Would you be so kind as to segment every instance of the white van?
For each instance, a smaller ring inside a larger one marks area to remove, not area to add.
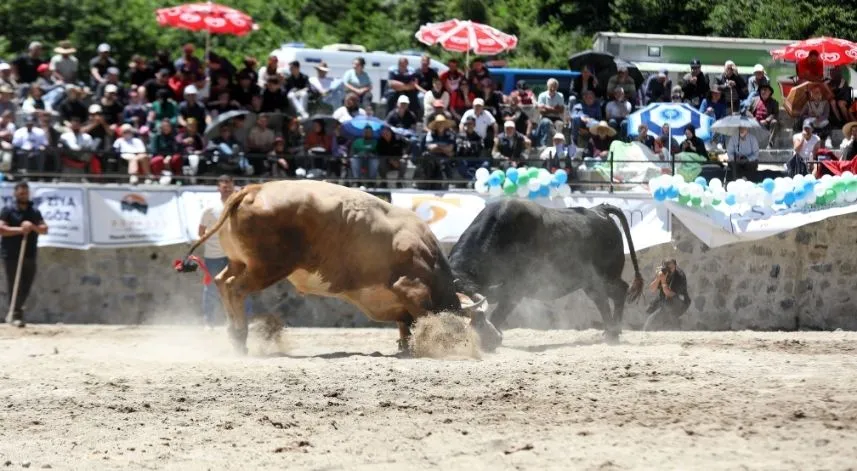
[[[296,59],[301,65],[301,71],[309,77],[315,76],[316,72],[314,67],[324,60],[330,70],[328,76],[334,78],[341,78],[347,70],[351,69],[353,60],[359,57],[363,57],[366,63],[365,70],[371,78],[373,88],[372,93],[374,103],[379,104],[385,103],[383,93],[386,89],[386,85],[390,68],[397,66],[400,57],[407,57],[411,68],[416,69],[420,66],[420,55],[413,55],[413,52],[400,55],[380,51],[366,52],[365,46],[340,44],[326,46],[322,49],[305,48],[302,44],[288,43],[271,52],[277,56],[279,65],[283,68],[282,73],[287,74],[288,64]],[[446,65],[432,59],[431,65],[439,74],[449,69]]]

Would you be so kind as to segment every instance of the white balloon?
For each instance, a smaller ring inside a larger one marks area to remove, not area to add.
[[[773,196],[774,201],[782,201],[785,196],[786,192],[780,189],[775,189]]]
[[[836,197],[836,203],[841,204],[846,202],[846,196],[845,192],[837,192]]]
[[[854,175],[853,173],[849,171],[846,171],[842,173],[842,177],[848,179],[854,177]]]
[[[685,182],[684,178],[680,175],[673,175],[672,177],[671,175],[672,184],[676,186],[679,186],[685,183]]]
[[[541,183],[537,179],[533,179],[528,181],[527,188],[531,191],[537,191],[541,187]]]
[[[715,190],[723,188],[723,185],[720,179],[716,178],[713,178],[709,183],[709,187],[713,190]]]
[[[297,168],[295,172],[296,176],[302,178],[306,176],[307,172],[304,168]]]
[[[489,187],[489,188],[488,192],[490,196],[495,196],[493,197],[499,196],[503,194],[503,190],[501,186],[492,186],[494,187]]]
[[[708,192],[707,192],[702,195],[702,202],[703,206],[709,206],[712,204],[714,197],[712,193]]]
[[[528,196],[529,192],[529,190],[527,186],[519,186],[517,190],[516,191],[517,196],[521,198],[524,198]]]
[[[481,181],[485,181],[489,179],[490,175],[490,171],[484,167],[480,167],[475,173],[475,177],[477,182]]]
[[[769,208],[773,206],[774,204],[774,196],[771,194],[766,193],[763,197],[762,204],[763,207]]]
[[[737,181],[732,181],[728,183],[727,182],[726,189],[727,193],[736,193],[739,187],[740,187]]]
[[[571,195],[571,188],[567,185],[562,185],[557,189],[560,197],[567,197]]]
[[[703,188],[699,185],[695,183],[691,184],[690,185],[690,195],[693,197],[701,197],[703,193]]]
[[[845,194],[845,198],[848,203],[852,203],[857,202],[857,192],[846,192]]]
[[[550,185],[551,182],[553,177],[550,173],[544,172],[546,173],[540,173],[538,180],[541,184],[542,185],[546,186]]]
[[[487,194],[489,190],[489,188],[486,181],[484,180],[477,180],[474,185],[474,188],[477,193],[482,194]]]
[[[832,179],[832,177],[830,174],[826,174],[822,176],[821,181],[824,182],[828,181]]]
[[[555,188],[551,187],[550,190],[550,197],[551,199],[556,198],[558,197],[560,193],[558,188]]]
[[[804,181],[804,175],[800,174],[797,174],[792,178],[792,182],[795,184],[799,183]]]

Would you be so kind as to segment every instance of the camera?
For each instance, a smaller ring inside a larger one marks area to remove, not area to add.
[[[668,270],[666,266],[667,265],[660,265],[657,270],[658,270],[658,273],[664,274],[668,274]]]

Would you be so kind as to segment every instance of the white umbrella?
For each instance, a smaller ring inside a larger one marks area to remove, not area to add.
[[[751,134],[755,136],[761,146],[768,142],[770,136],[768,131],[758,123],[757,119],[738,114],[734,114],[721,119],[715,122],[711,128],[715,133],[727,136],[737,136],[739,133],[739,128],[748,128]]]

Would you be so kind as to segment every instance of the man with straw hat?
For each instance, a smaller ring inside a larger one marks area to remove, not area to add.
[[[64,40],[59,42],[58,46],[54,49],[55,55],[50,59],[49,67],[55,80],[65,83],[77,83],[78,77],[78,68],[79,66],[78,59],[74,56],[76,49],[69,40]]]
[[[451,172],[447,160],[454,157],[455,141],[455,135],[451,130],[455,123],[442,114],[438,114],[428,125],[429,132],[426,136],[425,145],[426,150],[418,164],[422,174],[421,178],[431,180],[442,180],[444,172],[451,179]],[[418,183],[417,188],[422,189],[428,189],[437,190],[442,188],[440,184],[427,184]]]
[[[589,140],[587,154],[592,157],[600,159],[606,159],[609,153],[610,145],[617,133],[615,129],[609,125],[606,121],[602,120],[595,125],[589,128],[590,138]]]
[[[23,305],[29,294],[36,272],[36,261],[38,238],[40,234],[46,234],[48,230],[42,215],[30,199],[29,185],[25,182],[20,182],[15,185],[14,191],[15,205],[4,207],[0,214],[0,235],[2,239],[0,243],[0,251],[4,263],[10,300],[9,310],[6,322],[18,327],[25,327],[25,322],[23,312]]]

